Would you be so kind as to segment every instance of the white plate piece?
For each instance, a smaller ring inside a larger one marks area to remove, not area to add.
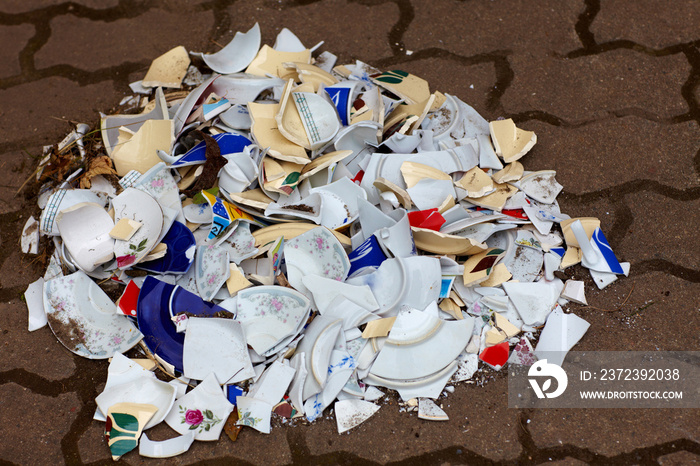
[[[125,315],[116,315],[116,306],[98,285],[83,272],[78,271],[70,275],[49,280],[44,285],[44,307],[49,325],[59,341],[68,349],[76,354],[91,359],[108,359],[116,353],[122,353],[133,348],[144,336]]]
[[[248,379],[254,375],[253,367],[247,349],[245,336],[240,322],[232,319],[207,317],[203,318],[190,317],[187,322],[183,351],[183,372],[186,377],[197,380],[202,380],[211,373],[215,374],[217,379],[229,383],[235,383]]]
[[[179,455],[188,451],[195,439],[195,434],[192,430],[183,435],[162,441],[151,441],[145,433],[142,434],[139,443],[139,455],[152,458],[170,458]]]
[[[127,188],[120,195],[113,199],[112,204],[115,212],[114,219],[116,223],[122,218],[127,218],[138,222],[142,224],[138,231],[127,241],[115,240],[114,251],[119,269],[124,269],[136,264],[146,256],[158,242],[163,228],[163,212],[159,204],[149,193],[133,188]]]
[[[243,396],[238,396],[236,401],[239,417],[236,425],[252,427],[262,433],[270,434],[270,422],[273,405],[259,399]]]
[[[573,314],[565,314],[560,306],[557,305],[556,309],[548,316],[545,326],[541,334],[534,353],[539,360],[546,359],[551,363],[561,365],[567,353],[583,336],[587,331],[590,325],[587,321]]]
[[[234,407],[227,399],[215,375],[211,373],[195,388],[183,396],[179,398],[165,419],[166,424],[182,435],[190,431],[194,431],[196,440],[207,441],[217,441],[225,423]]]
[[[258,286],[241,290],[237,296],[237,319],[242,323],[247,342],[258,354],[262,354],[272,348],[284,338],[293,333],[308,316],[310,307],[310,302],[304,295],[292,289],[274,285],[272,286]]]
[[[352,399],[337,401],[334,405],[334,409],[337,425],[338,433],[341,434],[349,430],[358,426],[367,420],[379,410],[380,406],[368,401]]]
[[[478,369],[478,360],[479,362],[478,354],[470,353],[466,353],[459,356],[457,360],[458,362],[458,368],[450,381],[455,383],[470,379]]]
[[[278,360],[274,362],[268,367],[255,384],[251,386],[247,396],[264,401],[273,406],[282,400],[289,386],[296,374],[296,370],[288,364],[284,364]]]
[[[507,282],[502,285],[518,312],[524,323],[530,326],[538,326],[543,324],[554,307],[563,287],[562,281],[557,279],[551,282],[542,281],[535,283],[525,283]]]
[[[113,357],[108,368],[107,380],[104,387],[103,392],[115,386],[132,382],[142,377],[149,377],[155,379],[155,375],[151,372],[145,369],[140,365],[132,361],[124,355],[117,353]],[[105,421],[105,414],[98,407],[93,418],[103,422]]]
[[[103,391],[96,399],[96,403],[99,410],[103,413],[107,413],[114,404],[126,402],[141,404],[148,404],[156,406],[158,409],[153,417],[149,420],[144,429],[148,429],[162,422],[171,410],[175,402],[176,392],[175,388],[167,383],[158,380],[150,374],[141,376],[123,384],[115,385]]]
[[[425,312],[413,309],[408,311],[400,312],[382,349],[373,364],[370,373],[381,378],[400,380],[411,380],[426,377],[443,369],[452,363],[465,348],[470,339],[475,319],[471,317],[456,321],[444,321]]]
[[[418,401],[418,418],[433,421],[447,421],[450,419],[445,412],[432,400],[428,398],[421,397]]]

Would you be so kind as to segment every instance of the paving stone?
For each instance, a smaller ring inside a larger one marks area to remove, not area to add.
[[[695,270],[700,269],[700,258],[697,242],[689,242],[690,238],[696,237],[697,231],[697,221],[688,213],[697,212],[700,207],[700,199],[682,201],[674,200],[660,194],[649,192],[639,192],[627,196],[626,200],[634,220],[629,228],[629,232],[621,243],[612,247],[618,256],[627,257],[634,257],[635,261],[648,260],[661,260],[670,261],[677,265]],[[670,223],[667,219],[674,219]]]
[[[700,3],[693,0],[680,0],[660,3],[653,0],[611,0],[600,3],[600,10],[590,28],[598,43],[621,39],[630,40],[648,47],[660,48],[684,42],[688,42],[700,39],[698,28],[700,21]],[[637,21],[630,18],[648,15],[653,10],[653,20]]]
[[[27,24],[13,26],[0,26],[0,43],[5,44],[0,50],[0,61],[3,65],[0,71],[0,79],[20,74],[21,70],[19,60],[19,54],[23,49],[29,39],[34,35],[35,31],[34,26]]]
[[[417,413],[400,413],[396,401],[380,400],[381,409],[369,419],[345,435],[338,435],[334,416],[327,416],[311,425],[305,435],[307,447],[317,456],[339,451],[355,455],[351,461],[357,462],[360,458],[381,463],[406,460],[427,451],[441,452],[437,458],[452,455],[460,448],[465,455],[468,451],[492,460],[501,460],[518,456],[521,448],[517,436],[517,411],[508,409],[506,400],[507,382],[506,377],[499,377],[482,387],[460,384],[449,397],[437,400],[451,419],[448,423],[424,421],[417,418]],[[491,402],[473,403],[476,398]]]
[[[539,1],[535,4],[518,0],[512,0],[493,2],[458,2],[442,0],[427,2],[414,2],[415,19],[411,23],[404,36],[405,48],[416,50],[434,47],[448,50],[459,55],[468,56],[505,49],[520,52],[544,54],[554,52],[565,53],[581,46],[574,28],[579,15],[584,8],[584,1],[561,2],[554,0]],[[434,27],[436,23],[441,24],[439,28]]]
[[[247,31],[255,21],[259,22],[262,34],[262,43],[272,46],[278,32],[285,26],[297,35],[305,46],[311,47],[321,41],[325,41],[319,51],[327,50],[339,56],[338,64],[357,59],[370,63],[374,60],[392,55],[387,39],[389,32],[399,18],[397,5],[389,2],[370,6],[342,0],[331,0],[303,5],[286,6],[281,3],[274,4],[261,15],[259,5],[255,2],[240,2],[228,8],[231,19],[231,31],[216,40],[224,45],[230,41],[236,31]],[[336,27],[339,17],[341,22],[348,22],[356,27]],[[214,52],[210,44],[205,51]]]
[[[114,91],[112,83],[108,81],[82,86],[64,77],[52,77],[33,82],[19,85],[0,91],[0,99],[3,103],[2,113],[4,132],[7,138],[4,143],[22,143],[22,147],[36,147],[40,145],[58,143],[74,127],[67,120],[83,122],[90,124],[96,123],[99,119],[99,111],[106,111],[118,103],[123,94]],[[34,96],[36,100],[29,102],[27,96]],[[35,106],[38,100],[40,106]],[[65,123],[59,120],[66,119]]]
[[[612,456],[629,452],[642,446],[649,446],[683,438],[697,438],[700,433],[700,426],[697,422],[697,415],[691,410],[675,410],[672,416],[668,409],[567,409],[545,410],[535,409],[531,411],[529,428],[537,448],[552,447],[567,444],[589,449],[605,456]],[[641,428],[641,426],[653,426],[653,428]]]
[[[677,452],[659,457],[658,460],[659,464],[663,466],[683,466],[691,464],[695,464],[700,463],[700,455],[686,451]]]
[[[53,397],[39,395],[13,382],[0,386],[0,409],[2,413],[0,425],[0,435],[3,440],[0,444],[0,459],[18,464],[59,464],[63,462],[61,447],[61,440],[75,418],[81,404],[75,393],[66,393]],[[44,419],[37,419],[37,416],[44,416]]]
[[[69,377],[74,373],[75,367],[72,354],[57,340],[48,326],[35,331],[30,334],[27,329],[27,311],[26,304],[18,299],[14,299],[9,303],[0,303],[0,313],[3,317],[0,327],[2,334],[2,349],[3,357],[0,361],[0,373],[15,369],[22,369],[49,380],[59,380]],[[31,340],[31,344],[26,343]]]
[[[66,3],[65,0],[3,0],[0,4],[0,12],[5,12],[14,14],[33,11]],[[116,6],[119,2],[119,0],[72,0],[73,3],[91,8],[102,9]]]
[[[485,118],[495,118],[493,111],[489,109],[488,104],[489,92],[493,89],[497,79],[493,63],[481,63],[470,65],[464,65],[448,58],[428,58],[391,65],[386,69],[400,69],[416,75],[431,83],[431,92],[438,91],[451,94],[473,107]]]
[[[0,215],[19,210],[22,206],[22,195],[16,195],[18,190],[31,175],[35,168],[38,158],[41,154],[41,150],[37,148],[27,148],[27,153],[23,151],[12,151],[0,155],[0,170],[2,174],[2,180],[0,183]],[[39,213],[38,207],[32,210],[33,204],[25,212],[34,212]],[[24,216],[25,221],[28,216]]]
[[[700,148],[700,132],[694,121],[675,124],[661,123],[634,116],[604,119],[574,128],[552,125],[536,120],[525,121],[518,126],[536,132],[539,141],[521,161],[527,170],[557,170],[557,180],[564,186],[566,191],[578,194],[596,191],[640,179],[650,180],[679,189],[684,189],[699,186],[700,180],[692,168],[695,156]]]
[[[92,71],[103,68],[116,66],[125,62],[144,62],[144,75],[153,59],[178,45],[182,45],[189,50],[194,50],[202,47],[206,44],[205,33],[212,24],[212,16],[210,12],[190,12],[186,15],[155,9],[146,12],[135,18],[117,20],[109,22],[99,21],[67,15],[58,16],[51,20],[52,35],[48,41],[35,55],[35,66],[40,69],[56,65],[67,64],[83,70]],[[151,32],[152,27],[157,27],[159,32],[155,34]],[[67,49],[66,44],[72,44]]]
[[[627,109],[637,109],[656,117],[666,118],[682,114],[689,110],[680,92],[690,70],[690,66],[682,54],[654,57],[629,50],[615,50],[604,53],[572,59],[521,55],[512,57],[511,64],[516,76],[501,100],[505,109],[509,114],[536,110],[552,114],[571,123],[608,116],[609,112]]]
[[[78,441],[78,449],[81,462],[84,464],[100,461],[106,461],[111,460],[111,456],[108,445],[104,438],[104,423],[93,420],[88,427],[83,433]]]

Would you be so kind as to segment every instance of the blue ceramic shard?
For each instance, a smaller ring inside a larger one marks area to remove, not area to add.
[[[135,267],[151,272],[160,273],[183,274],[187,272],[194,262],[194,258],[196,247],[196,241],[192,232],[181,222],[175,221],[167,233],[161,241],[167,245],[167,249],[164,257],[152,261],[142,262]]]
[[[223,133],[212,136],[219,146],[221,155],[243,152],[246,146],[253,143],[243,135],[232,133]],[[170,165],[174,168],[204,163],[206,160],[206,145],[204,141],[201,141]]]

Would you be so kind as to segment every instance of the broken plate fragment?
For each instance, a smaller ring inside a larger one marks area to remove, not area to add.
[[[194,430],[196,440],[209,441],[216,441],[219,437],[225,422],[234,407],[227,399],[222,390],[215,375],[211,373],[198,385],[192,390],[177,400],[177,407],[173,408],[165,419],[166,424],[182,435]]]
[[[47,318],[43,303],[44,295],[44,279],[40,277],[39,279],[29,285],[24,294],[24,298],[28,309],[28,330],[31,332],[39,329],[47,325]]]
[[[146,424],[158,409],[156,406],[144,404],[126,403],[119,403],[110,407],[107,415],[107,419],[105,427],[105,437],[111,452],[113,460],[117,461],[122,456],[135,448],[138,444],[142,432]]]
[[[36,254],[38,253],[39,236],[39,225],[32,215],[27,220],[23,228],[21,240],[21,248],[23,253]]]
[[[565,314],[560,306],[557,305],[556,309],[548,316],[545,326],[541,334],[534,353],[539,360],[546,359],[552,363],[562,365],[567,353],[583,336],[591,325],[588,322],[581,318],[573,314]]]
[[[439,407],[438,407],[434,401],[428,398],[419,398],[418,403],[418,417],[422,419],[434,421],[447,421],[450,419],[445,412]]]
[[[352,399],[337,401],[334,405],[334,409],[337,425],[338,433],[341,434],[363,423],[379,410],[381,407],[368,401]]]
[[[83,272],[78,271],[70,275],[49,280],[44,285],[44,306],[49,325],[59,341],[68,349],[76,354],[91,359],[108,359],[116,353],[122,353],[133,347],[143,338],[143,334],[124,316],[116,313],[116,306],[95,282]]]

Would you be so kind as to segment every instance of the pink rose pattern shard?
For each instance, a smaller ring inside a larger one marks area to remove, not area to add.
[[[196,409],[187,409],[180,405],[179,408],[179,412],[181,416],[181,424],[185,424],[189,425],[189,430],[198,430],[199,433],[210,431],[212,427],[221,422],[221,419],[214,415],[212,411],[207,409],[203,411]]]

